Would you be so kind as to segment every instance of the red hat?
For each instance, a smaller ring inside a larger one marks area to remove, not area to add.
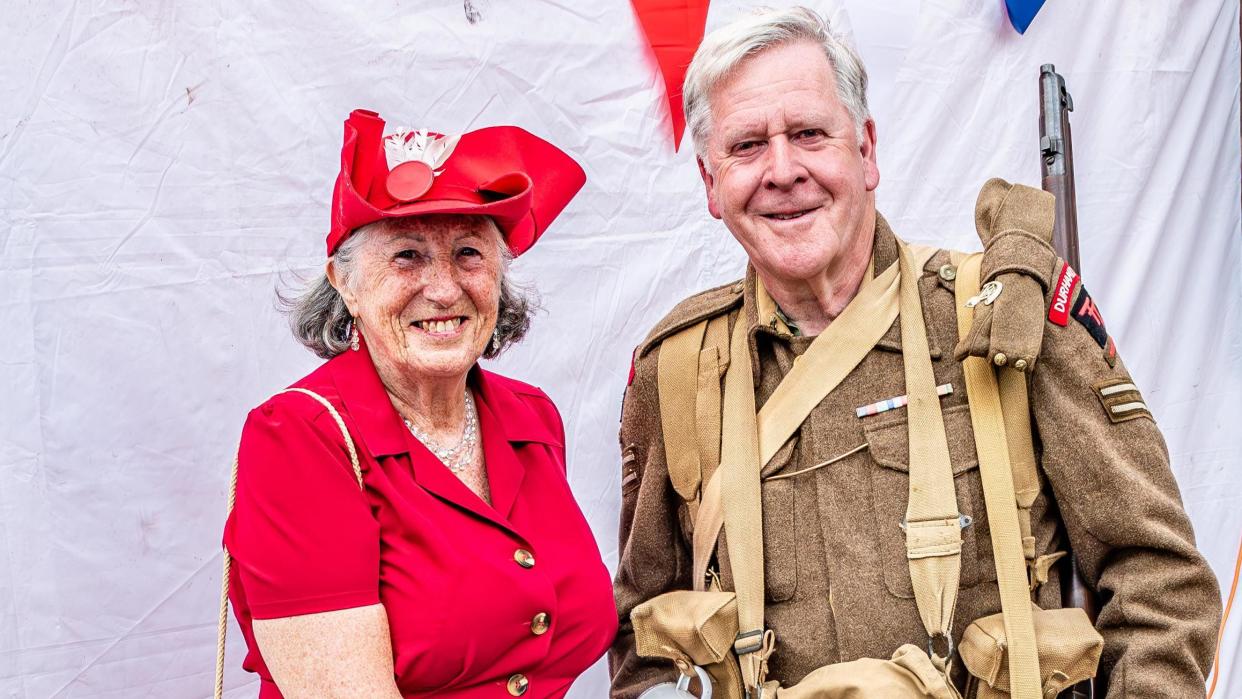
[[[585,172],[572,158],[551,144],[515,126],[487,127],[452,138],[424,131],[399,131],[384,137],[384,122],[374,111],[355,109],[345,123],[340,172],[334,188],[327,251],[330,256],[356,228],[382,219],[432,214],[468,214],[489,216],[497,223],[514,256],[529,249],[585,183]]]

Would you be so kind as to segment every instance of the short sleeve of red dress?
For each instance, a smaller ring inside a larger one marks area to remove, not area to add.
[[[253,618],[277,618],[363,606],[379,603],[379,527],[354,473],[340,430],[330,413],[310,397],[284,393],[249,413],[241,438],[235,506],[225,531],[225,541],[245,590],[246,600]]]

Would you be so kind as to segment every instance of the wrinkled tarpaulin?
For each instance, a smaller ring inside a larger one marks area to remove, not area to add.
[[[627,0],[497,0],[316,3],[49,2],[7,4],[0,35],[0,318],[5,348],[0,367],[0,697],[205,697],[210,681],[226,472],[245,411],[316,364],[291,338],[273,307],[273,288],[318,268],[342,120],[352,107],[368,106],[397,121],[450,133],[507,121],[548,137],[582,161],[590,181],[548,237],[515,265],[519,274],[536,281],[547,306],[528,339],[499,364],[502,370],[546,388],[562,409],[568,426],[572,483],[608,561],[614,562],[619,473],[615,431],[631,348],[678,298],[740,275],[744,256],[720,224],[708,218],[690,148],[672,154],[661,81]],[[1242,256],[1239,243],[1239,53],[1236,1],[1049,2],[1023,37],[1010,28],[1000,1],[820,2],[813,2],[854,37],[871,70],[882,176],[878,203],[898,231],[913,240],[976,248],[971,215],[976,189],[989,175],[1037,183],[1036,75],[1050,61],[1066,75],[1073,94],[1084,277],[1169,440],[1176,472],[1203,549],[1224,582],[1230,581],[1241,526]],[[1242,696],[1242,675],[1235,668],[1241,633],[1236,622],[1226,634],[1219,696]],[[235,644],[228,677],[231,696],[254,696]],[[581,699],[605,696],[606,675],[598,666],[573,691]],[[753,2],[714,0],[708,30]]]

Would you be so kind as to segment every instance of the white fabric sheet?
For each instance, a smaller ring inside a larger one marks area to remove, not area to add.
[[[353,107],[371,107],[394,122],[452,133],[496,123],[517,123],[559,144],[582,163],[590,181],[543,241],[515,264],[519,275],[536,283],[547,307],[526,341],[497,363],[501,371],[541,386],[558,402],[567,423],[572,485],[610,565],[615,565],[619,474],[616,432],[631,350],[677,299],[742,275],[744,256],[723,227],[708,216],[690,147],[671,152],[662,86],[627,0],[366,0],[342,3],[48,1],[4,4],[0,33],[0,320],[7,348],[0,362],[0,697],[201,697],[209,694],[227,469],[246,410],[317,364],[290,336],[273,305],[273,291],[319,269],[342,121]],[[1236,1],[1049,2],[1023,37],[1008,26],[1001,1],[811,2],[853,36],[871,72],[882,178],[877,199],[897,231],[912,240],[977,249],[971,217],[976,190],[989,175],[1037,184],[1036,79],[1040,63],[1056,63],[1072,90],[1084,277],[1163,430],[1201,547],[1228,589],[1241,531],[1242,256],[1239,220],[1239,37]],[[1242,697],[1239,621],[1227,627],[1217,697]],[[253,696],[257,686],[240,668],[240,638],[234,635],[228,676],[229,697]],[[599,664],[572,691],[576,699],[605,697],[608,675]],[[720,25],[752,2],[714,0],[708,28]]]

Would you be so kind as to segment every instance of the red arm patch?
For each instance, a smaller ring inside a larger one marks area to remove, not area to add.
[[[1062,327],[1067,327],[1074,292],[1080,281],[1080,277],[1067,263],[1063,262],[1054,291],[1053,301],[1049,307],[1048,320]]]

